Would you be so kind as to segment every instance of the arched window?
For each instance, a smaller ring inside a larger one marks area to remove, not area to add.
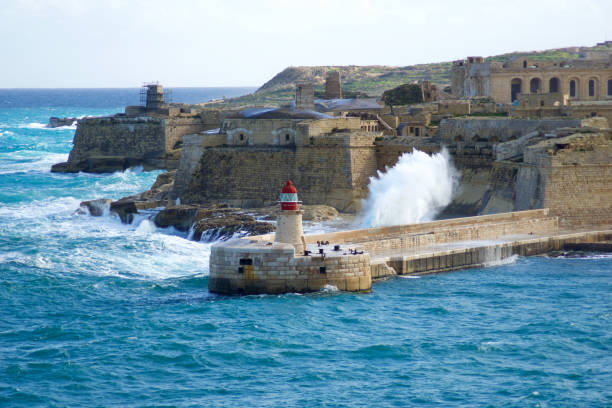
[[[525,61],[527,60],[523,61],[523,68],[527,68],[527,61]]]
[[[607,85],[607,94],[608,96],[612,96],[612,79],[609,79]]]
[[[591,79],[588,83],[588,93],[589,97],[591,97],[595,96],[595,80]]]
[[[532,78],[530,82],[530,92],[533,93],[539,93],[541,90],[541,82],[539,78]]]
[[[243,141],[244,139],[244,134],[241,133],[239,136],[240,140]]]
[[[559,92],[560,90],[559,83],[560,83],[558,78],[554,77],[549,80],[549,92],[553,93],[554,92]]]
[[[576,81],[574,80],[570,80],[569,86],[570,90],[570,97],[576,97],[577,91]]]

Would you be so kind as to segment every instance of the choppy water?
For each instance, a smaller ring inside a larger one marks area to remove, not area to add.
[[[100,197],[116,198],[149,188],[158,173],[134,170],[104,175],[65,175],[48,173],[51,164],[66,159],[74,129],[42,129],[49,116],[99,115],[119,111],[121,106],[100,103],[95,92],[66,106],[62,98],[51,106],[43,96],[17,94],[29,103],[14,104],[15,98],[0,89],[0,406],[307,406],[426,406],[593,407],[612,406],[612,255],[575,259],[521,258],[509,265],[410,279],[399,278],[376,284],[372,294],[352,294],[329,291],[308,295],[221,297],[207,293],[209,244],[187,241],[182,234],[157,229],[145,218],[128,227],[112,217],[95,218],[74,213],[80,201]]]

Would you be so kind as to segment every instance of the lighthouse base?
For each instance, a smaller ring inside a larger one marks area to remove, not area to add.
[[[209,288],[210,292],[224,294],[261,294],[300,293],[318,291],[329,285],[345,291],[368,291],[372,287],[370,257],[368,253],[351,253],[343,251],[333,251],[333,247],[324,249],[324,253],[320,255],[313,246],[311,255],[305,256],[296,252],[292,244],[244,239],[236,239],[214,245],[211,250]]]

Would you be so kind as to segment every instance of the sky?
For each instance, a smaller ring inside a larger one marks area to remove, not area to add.
[[[147,81],[158,81],[165,86],[259,86],[288,66],[317,65],[382,65],[403,66],[421,63],[451,61],[471,55],[489,56],[502,53],[594,44],[612,38],[612,0],[417,0],[176,0],[0,0],[0,88],[137,87]]]

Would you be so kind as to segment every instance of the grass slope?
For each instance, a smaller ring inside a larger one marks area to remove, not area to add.
[[[450,73],[452,62],[440,62],[434,63],[400,67],[382,66],[335,66],[289,67],[276,75],[252,94],[230,99],[207,105],[213,107],[230,107],[259,105],[278,106],[290,103],[294,97],[295,83],[303,81],[313,82],[315,86],[315,95],[322,95],[324,91],[325,74],[329,71],[341,71],[343,92],[349,94],[358,92],[373,97],[380,97],[384,91],[408,83],[420,80],[430,80],[440,88],[450,85]],[[535,60],[567,60],[579,58],[584,51],[608,51],[612,53],[612,47],[600,47],[569,47],[540,51],[516,52],[487,57],[491,61],[506,61],[514,57],[528,57]]]

